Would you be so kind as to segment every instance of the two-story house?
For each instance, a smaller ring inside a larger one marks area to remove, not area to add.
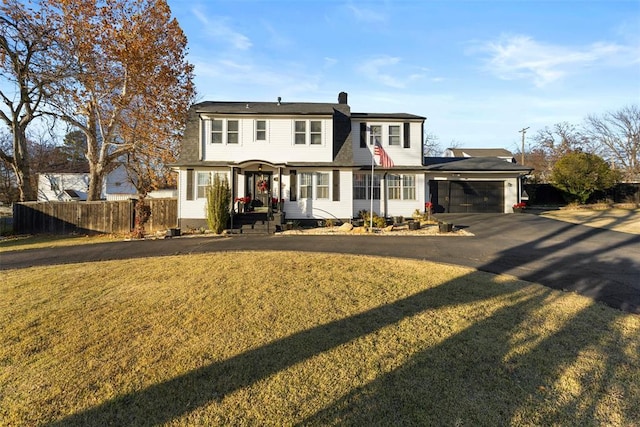
[[[439,202],[431,199],[430,180],[469,179],[456,170],[432,170],[434,164],[427,164],[422,156],[425,117],[402,113],[352,113],[347,101],[347,93],[340,92],[337,103],[304,103],[270,102],[204,102],[193,105],[190,110],[179,157],[173,167],[179,172],[178,191],[179,227],[205,227],[206,190],[216,173],[228,180],[234,200],[243,200],[244,204],[234,203],[235,211],[258,208],[274,203],[290,220],[333,219],[347,220],[357,217],[361,210],[372,210],[382,216],[410,216],[416,209],[423,210],[426,201]],[[511,179],[514,186],[523,171],[518,168],[505,172],[503,167],[497,174],[505,189],[497,203],[496,211],[505,212],[506,207],[518,201],[517,188],[510,191],[504,180]],[[382,167],[375,149],[377,144],[391,162]],[[496,173],[487,178],[495,182]],[[476,179],[483,179],[479,174],[472,175]],[[452,159],[442,159],[447,165]]]

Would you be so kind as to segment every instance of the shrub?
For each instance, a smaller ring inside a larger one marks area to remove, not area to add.
[[[207,189],[206,194],[207,198],[206,209],[206,213],[207,223],[211,231],[217,234],[223,233],[222,232],[226,226],[229,216],[229,210],[231,199],[231,193],[226,175],[222,180],[217,173],[214,177],[213,182]]]
[[[574,152],[566,155],[559,160],[555,165],[551,176],[551,180],[554,186],[563,191],[568,202],[575,201],[584,204],[594,192],[612,187],[618,179],[618,172],[610,168],[608,163],[600,157],[593,154],[582,152]]]

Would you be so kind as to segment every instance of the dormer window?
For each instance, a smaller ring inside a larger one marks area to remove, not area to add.
[[[396,125],[393,125],[389,126],[389,145],[392,146],[399,146],[400,144],[400,126]]]
[[[382,126],[378,125],[371,125],[370,128],[370,140],[369,145],[381,144],[382,132]]]
[[[306,144],[306,121],[295,121],[295,138],[294,143],[297,145],[302,145]]]
[[[238,124],[238,120],[228,120],[227,123],[227,143],[230,144],[238,144],[239,140],[238,135],[238,131],[239,127]]]
[[[322,144],[322,130],[321,121],[310,121],[310,144],[314,145],[318,145]]]

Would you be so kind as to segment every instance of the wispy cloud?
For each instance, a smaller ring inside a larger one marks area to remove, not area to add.
[[[629,62],[630,48],[618,44],[598,42],[587,46],[574,48],[566,46],[541,43],[528,36],[518,35],[502,36],[499,40],[475,44],[470,52],[474,53],[479,51],[488,54],[485,65],[486,69],[504,80],[523,79],[531,79],[536,86],[541,87],[553,82],[559,80],[581,68],[590,67],[596,64],[612,63],[621,61]]]
[[[228,43],[235,49],[244,50],[251,48],[252,44],[250,39],[246,36],[234,30],[230,27],[228,18],[215,16],[211,17],[206,15],[195,7],[192,12],[197,19],[203,24],[204,30],[207,35],[214,38],[217,41]]]
[[[386,15],[374,10],[361,7],[358,7],[351,3],[346,6],[351,12],[357,21],[361,22],[372,23],[378,23],[385,22],[387,19]]]
[[[357,71],[372,81],[391,87],[400,89],[406,87],[407,83],[420,79],[424,77],[424,69],[420,68],[415,72],[409,73],[404,70],[397,71],[398,66],[401,62],[401,58],[387,55],[379,55],[364,61],[361,65],[357,67]],[[391,74],[393,70],[397,74]]]

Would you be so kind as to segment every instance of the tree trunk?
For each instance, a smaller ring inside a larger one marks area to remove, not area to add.
[[[87,197],[87,201],[96,201],[101,199],[101,194],[103,178],[101,171],[103,169],[98,165],[92,163],[90,164],[89,181],[89,187]]]
[[[14,121],[14,126],[12,126],[14,154],[12,167],[13,167],[16,177],[20,197],[20,201],[33,201],[37,200],[37,193],[35,189],[31,174],[29,156],[27,148],[26,137],[25,130],[18,124]]]

